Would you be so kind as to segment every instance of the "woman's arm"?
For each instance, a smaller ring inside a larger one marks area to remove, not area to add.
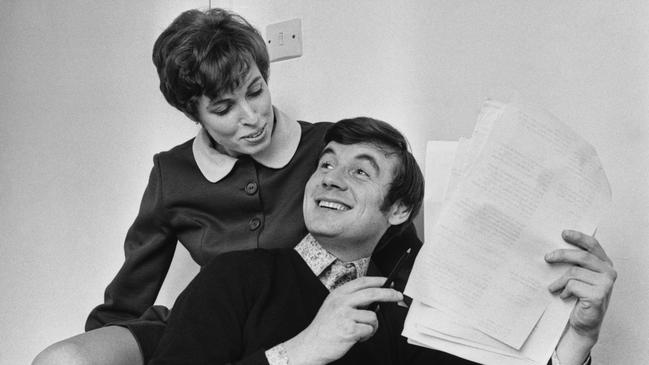
[[[177,241],[177,237],[169,225],[164,206],[159,163],[157,154],[154,158],[154,166],[151,172],[148,184],[144,193],[138,215],[128,232],[124,244],[125,260],[121,268],[116,276],[106,289],[104,303],[96,307],[90,314],[86,323],[86,330],[90,330],[110,324],[121,324],[140,318],[153,304],[168,270],[173,257]],[[155,308],[147,312],[147,319],[153,321],[162,321],[167,315],[167,308]]]

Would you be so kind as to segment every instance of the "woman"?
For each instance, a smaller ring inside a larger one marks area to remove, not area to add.
[[[160,88],[167,101],[202,127],[195,138],[154,157],[154,164],[137,218],[129,230],[125,241],[126,261],[106,290],[105,303],[94,309],[87,320],[85,333],[52,345],[36,358],[35,363],[141,364],[148,361],[164,328],[168,309],[153,304],[169,267],[178,241],[186,247],[195,261],[202,266],[219,253],[260,247],[273,248],[297,244],[306,233],[302,215],[302,199],[304,186],[316,164],[328,123],[313,124],[295,121],[273,107],[268,87],[269,61],[264,41],[258,32],[242,17],[220,9],[204,11],[193,10],[182,13],[160,36],[154,45],[153,58],[160,80]],[[411,226],[393,239],[384,239],[376,259],[379,269],[387,273],[402,251],[411,246],[418,248],[420,244]]]

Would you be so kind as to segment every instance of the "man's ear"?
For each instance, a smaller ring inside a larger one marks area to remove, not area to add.
[[[399,200],[392,205],[389,212],[388,221],[391,225],[398,225],[404,223],[409,217],[411,213],[411,208],[406,206]]]

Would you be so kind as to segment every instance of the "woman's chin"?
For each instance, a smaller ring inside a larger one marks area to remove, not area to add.
[[[255,155],[261,153],[263,153],[270,145],[271,138],[267,138],[265,140],[259,141],[255,143],[247,143],[245,147],[246,148],[242,148],[242,153],[249,155]]]

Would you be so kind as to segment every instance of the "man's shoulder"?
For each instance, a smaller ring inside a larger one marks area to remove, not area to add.
[[[228,276],[235,275],[242,278],[253,274],[253,275],[262,277],[270,271],[274,271],[277,266],[285,265],[288,262],[294,261],[297,255],[295,251],[289,248],[277,249],[265,249],[257,248],[257,249],[234,251],[221,254],[216,256],[206,265],[201,270],[201,275],[216,276]]]

